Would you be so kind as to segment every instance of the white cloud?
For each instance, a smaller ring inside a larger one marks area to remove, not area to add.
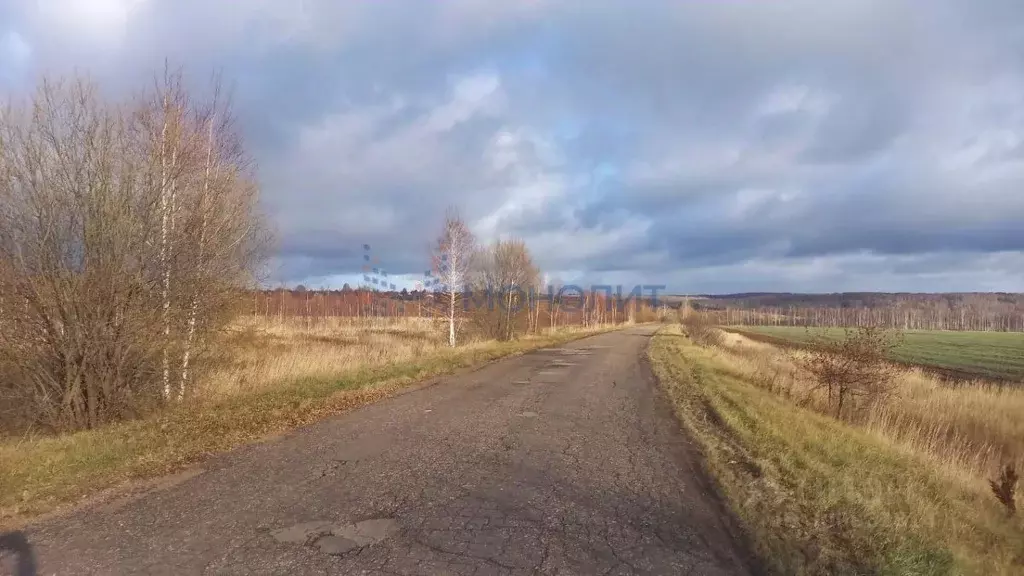
[[[45,0],[37,3],[38,17],[48,25],[59,29],[62,33],[84,37],[90,41],[104,43],[120,42],[124,37],[133,18],[146,4],[149,0]]]
[[[0,84],[7,83],[16,83],[23,75],[32,58],[32,48],[23,36],[14,31],[8,31],[0,35]]]
[[[19,66],[26,65],[33,51],[25,38],[21,36],[18,32],[11,30],[0,36],[0,54],[8,65]]]
[[[501,91],[500,77],[494,72],[482,72],[458,77],[453,83],[449,100],[437,106],[425,117],[423,129],[430,132],[446,132],[478,115],[499,115],[504,109],[504,96]]]
[[[484,192],[496,200],[489,211],[473,223],[474,232],[485,241],[490,241],[512,231],[517,225],[543,214],[550,215],[563,213],[566,206],[564,202],[569,191],[565,174],[561,171],[554,143],[537,132],[524,128],[514,128],[506,126],[499,130],[492,138],[484,152],[482,160],[489,165],[496,175],[501,173],[500,186]]]
[[[614,225],[605,225],[597,227],[582,227],[577,223],[568,223],[559,228],[532,235],[530,244],[541,262],[556,268],[563,268],[577,262],[592,262],[605,256],[611,252],[618,252],[621,248],[631,246],[642,246],[650,233],[651,223],[647,218],[633,217],[625,222]],[[614,263],[618,267],[636,269],[641,253],[637,251],[628,254],[628,261]]]
[[[806,85],[783,85],[776,88],[766,95],[756,107],[755,112],[757,116],[768,116],[798,112],[806,113],[814,117],[820,117],[826,115],[832,107],[833,98],[821,91]]]

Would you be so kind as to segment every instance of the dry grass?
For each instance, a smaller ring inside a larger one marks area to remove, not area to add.
[[[1024,413],[1024,391],[983,387],[949,389],[918,371],[899,380],[897,396],[880,405],[862,405],[843,422],[826,415],[827,406],[801,374],[791,356],[771,346],[731,336],[717,349],[696,347],[673,328],[656,337],[651,349],[652,361],[681,418],[703,446],[709,469],[750,530],[766,563],[776,572],[812,574],[859,573],[918,574],[1018,574],[1024,572],[1024,518],[1007,516],[987,485],[1004,459],[1020,462],[1024,451],[1024,432],[1019,414]]]
[[[444,346],[437,326],[427,318],[392,321],[347,319],[306,326],[299,321],[240,323],[226,342],[230,355],[220,359],[213,372],[195,396],[178,406],[149,417],[71,434],[0,439],[0,526],[14,526],[103,490],[137,480],[174,472],[207,456],[396,394],[412,383],[488,361],[611,329],[610,325],[587,329],[573,327],[509,342],[473,342],[454,349]]]
[[[442,327],[435,320],[427,318],[364,319],[360,318],[323,318],[309,323],[299,319],[259,319],[247,318],[234,325],[227,336],[226,348],[231,354],[220,360],[210,377],[200,387],[197,394],[209,400],[263,391],[291,380],[325,377],[365,369],[418,360],[447,350]],[[486,346],[490,343],[472,343],[470,347]]]
[[[852,423],[904,445],[915,453],[926,454],[953,474],[966,480],[991,477],[1006,463],[1015,463],[1019,469],[1024,461],[1024,389],[996,385],[979,380],[963,386],[951,387],[924,371],[915,368],[897,375],[894,395],[882,403],[862,405],[851,417]],[[738,375],[772,391],[782,393],[803,405],[823,412],[827,410],[822,394],[813,392],[814,383],[798,369],[795,360],[805,352],[788,352],[767,344],[755,341],[733,333],[719,351]]]
[[[319,379],[400,364],[459,357],[492,349],[497,343],[492,340],[471,340],[454,349],[447,346],[447,328],[443,321],[427,318],[324,318],[309,322],[298,319],[268,320],[247,318],[236,323],[226,337],[226,348],[231,354],[217,362],[215,368],[196,393],[205,401],[218,400],[246,394],[258,393],[300,380]],[[568,326],[555,331],[555,335],[561,336],[595,331],[576,326]],[[537,337],[528,336],[521,340],[528,343]],[[545,331],[540,337],[552,336],[551,331]]]

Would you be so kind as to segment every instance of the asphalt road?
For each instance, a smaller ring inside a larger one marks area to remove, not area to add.
[[[28,528],[44,574],[747,574],[752,566],[721,503],[707,490],[694,453],[642,359],[652,329],[642,327],[601,335],[496,363],[267,441],[210,459],[199,474],[126,502],[96,506]]]

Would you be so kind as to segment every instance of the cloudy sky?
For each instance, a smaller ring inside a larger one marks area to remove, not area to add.
[[[113,93],[143,86],[168,58],[200,81],[218,68],[233,86],[237,113],[250,150],[259,162],[264,205],[277,230],[279,249],[273,273],[277,282],[323,286],[361,279],[362,245],[369,244],[380,265],[409,285],[429,264],[427,251],[448,206],[457,206],[481,238],[522,237],[551,278],[584,283],[666,284],[671,292],[1024,290],[1024,5],[1017,0],[644,1],[586,0],[0,0],[0,92],[21,95],[45,73],[87,72]]]

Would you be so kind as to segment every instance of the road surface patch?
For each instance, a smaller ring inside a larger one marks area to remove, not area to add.
[[[353,550],[363,548],[378,543],[399,530],[399,523],[393,518],[377,518],[350,524],[337,525],[327,521],[315,521],[302,523],[274,531],[270,534],[279,542],[307,546],[315,546],[323,553],[333,555],[342,555]]]

